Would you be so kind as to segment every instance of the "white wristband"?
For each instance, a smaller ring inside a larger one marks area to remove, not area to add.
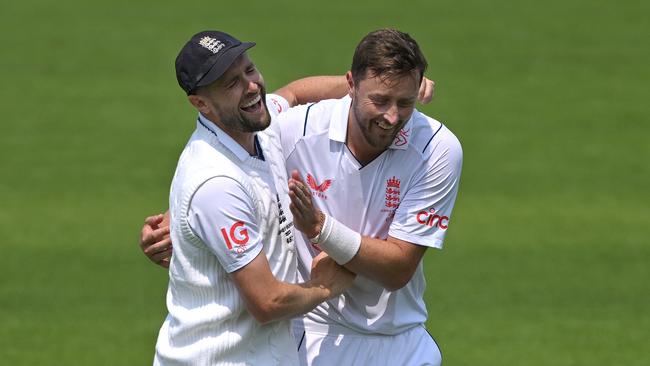
[[[341,265],[347,263],[355,256],[359,249],[361,244],[361,235],[352,230],[329,215],[325,214],[325,217],[322,229],[313,242],[317,243],[321,249],[327,253],[334,261]]]

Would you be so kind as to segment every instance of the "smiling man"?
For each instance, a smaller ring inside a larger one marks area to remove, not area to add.
[[[306,234],[296,237],[301,278],[309,278],[311,260],[323,251],[357,275],[352,287],[338,297],[323,303],[294,323],[294,332],[299,342],[301,362],[308,365],[440,365],[442,356],[437,344],[424,328],[427,312],[423,296],[426,285],[421,260],[428,247],[442,249],[458,189],[462,162],[461,146],[455,135],[440,122],[414,110],[419,88],[427,63],[416,42],[408,34],[392,29],[381,29],[366,35],[356,48],[351,69],[347,74],[348,97],[293,108],[276,119],[287,167],[292,174],[290,185],[291,208],[296,227]],[[303,183],[301,175],[307,175],[307,184]]]
[[[181,50],[176,60],[176,76],[190,103],[198,112],[196,128],[179,159],[170,192],[171,237],[174,243],[173,256],[169,265],[169,283],[167,295],[168,314],[160,330],[156,346],[155,365],[263,365],[294,365],[299,362],[287,319],[304,313],[326,299],[339,295],[353,281],[354,275],[325,256],[314,259],[311,279],[294,285],[296,269],[294,230],[289,205],[287,177],[278,136],[267,128],[272,120],[266,103],[271,104],[274,115],[294,101],[314,97],[296,91],[329,89],[327,79],[318,78],[314,88],[284,87],[277,96],[266,95],[263,78],[245,52],[255,44],[241,42],[226,33],[206,30],[193,36]]]

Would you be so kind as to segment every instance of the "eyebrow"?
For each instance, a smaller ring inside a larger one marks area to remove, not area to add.
[[[223,86],[227,86],[231,84],[232,82],[238,78],[238,76],[236,75],[232,76],[228,76],[222,79],[223,80],[222,83]]]
[[[369,93],[368,96],[370,98],[384,99],[391,98],[388,95],[381,93]]]
[[[369,94],[368,97],[372,99],[393,99],[389,96],[384,94],[379,93],[375,93],[373,94]],[[396,98],[397,102],[404,102],[402,101],[414,102],[417,100],[417,96],[413,96],[415,97],[400,98]]]
[[[221,85],[227,86],[231,84],[234,80],[239,78],[239,75],[236,74],[236,75],[229,77],[226,75],[227,76],[223,78],[223,84]],[[250,61],[244,66],[244,70],[247,70],[252,67],[253,67],[254,69],[255,65],[252,61]]]

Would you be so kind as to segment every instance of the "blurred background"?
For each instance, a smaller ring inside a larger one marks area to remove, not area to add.
[[[355,45],[366,33],[381,27],[394,27],[412,34],[429,60],[428,77],[436,81],[435,102],[418,108],[446,124],[462,141],[465,157],[460,192],[443,252],[429,250],[425,259],[429,329],[443,350],[444,365],[649,365],[650,353],[644,348],[650,338],[650,204],[649,91],[650,79],[650,3],[641,1],[531,0],[326,1],[228,1],[20,0],[0,3],[0,277],[0,361],[8,365],[151,365],[157,333],[165,315],[166,270],[151,264],[137,246],[143,217],[166,210],[169,186],[178,156],[193,129],[195,114],[175,80],[173,62],[179,48],[197,31],[216,28],[259,44],[250,52],[271,91],[298,77],[319,74],[343,74],[349,67]]]

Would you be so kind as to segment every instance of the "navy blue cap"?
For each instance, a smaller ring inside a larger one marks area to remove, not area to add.
[[[184,91],[189,95],[194,93],[198,87],[208,85],[212,83],[222,76],[235,60],[248,49],[256,44],[252,42],[242,42],[231,36],[223,32],[215,31],[203,31],[196,34],[186,43],[177,56],[175,64],[176,68],[176,76],[179,84]]]

